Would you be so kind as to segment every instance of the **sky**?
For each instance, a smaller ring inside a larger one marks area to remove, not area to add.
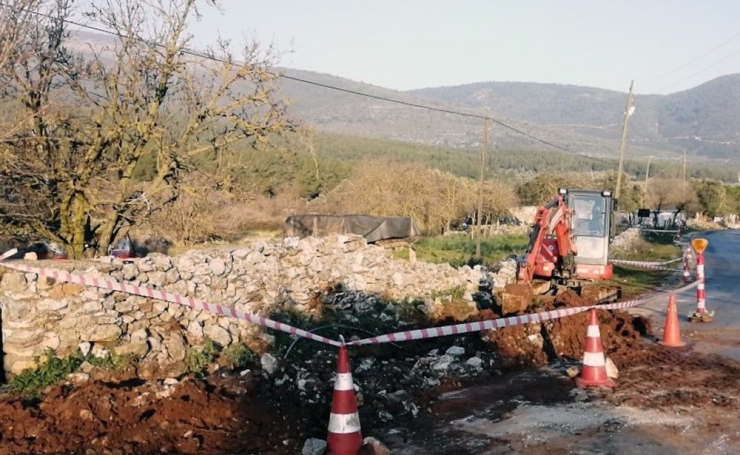
[[[633,79],[635,94],[670,93],[688,89],[722,75],[740,72],[740,1],[736,0],[539,0],[374,0],[370,1],[310,0],[221,0],[222,12],[205,9],[203,19],[191,27],[197,47],[214,44],[219,35],[238,41],[250,36],[265,44],[274,43],[283,53],[279,66],[321,72],[387,88],[403,90],[490,81],[513,81],[570,84],[603,88],[625,92]]]

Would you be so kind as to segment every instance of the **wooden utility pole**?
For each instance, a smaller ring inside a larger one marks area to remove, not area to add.
[[[476,250],[475,256],[480,259],[481,257],[482,218],[483,206],[484,182],[485,174],[486,160],[488,153],[487,149],[488,147],[488,125],[489,119],[485,116],[483,123],[483,142],[481,150],[480,163],[480,170],[479,193],[478,202],[477,225]]]
[[[643,207],[647,207],[648,195],[648,185],[649,173],[652,156],[651,155],[648,159],[648,160],[644,185],[644,196]]]
[[[650,156],[649,158],[648,156],[648,161],[647,166],[645,180],[645,191],[647,195],[647,188],[648,184],[649,172],[652,156]]]
[[[618,171],[615,193],[614,197],[618,200],[620,197],[621,182],[623,169],[623,163],[628,123],[628,120],[633,111],[632,101],[633,81],[631,81],[625,109],[621,142],[620,151]]]

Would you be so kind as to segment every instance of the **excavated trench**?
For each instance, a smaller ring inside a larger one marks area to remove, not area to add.
[[[325,438],[335,369],[336,351],[308,343],[299,343],[276,375],[264,375],[258,359],[243,372],[225,370],[201,380],[187,375],[171,386],[158,381],[145,383],[134,381],[138,376],[136,370],[116,375],[91,373],[89,381],[78,384],[59,384],[50,388],[43,398],[26,401],[16,397],[0,396],[0,454],[101,454],[198,453],[213,454],[240,453],[282,455],[298,453],[307,437]],[[470,383],[505,384],[508,372],[546,364],[554,358],[580,359],[585,346],[587,315],[580,314],[546,323],[516,326],[486,333],[483,338],[478,334],[356,349],[351,352],[355,379],[361,388],[363,405],[358,409],[366,433],[378,435],[400,420],[387,421],[389,414],[394,419],[412,419],[405,409],[410,402],[424,410],[443,393],[460,389]],[[445,376],[434,388],[419,388],[414,385],[423,381],[418,365],[433,349],[444,353],[451,345],[465,349],[461,364],[473,355],[492,360],[478,377]],[[617,356],[622,349],[641,342],[641,330],[650,330],[646,322],[622,312],[603,312],[600,316],[602,338],[607,353]],[[566,293],[540,305],[534,312],[586,304],[578,295]],[[483,310],[471,318],[450,313],[446,316],[457,321],[500,317],[489,310]],[[374,366],[360,373],[355,369],[371,357],[376,359]],[[541,393],[547,395],[555,392],[543,389]]]

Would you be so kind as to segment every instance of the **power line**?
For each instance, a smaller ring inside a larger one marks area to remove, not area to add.
[[[646,85],[661,79],[669,75],[689,66],[699,60],[705,57],[728,44],[732,41],[740,37],[740,31],[722,43],[685,63],[664,73],[643,83]]]
[[[487,119],[500,126],[540,143],[570,154],[606,163],[612,164],[612,161],[589,156],[578,153],[533,135],[497,119],[485,115],[468,113],[418,104],[342,88],[279,73],[274,74],[281,78],[350,94],[397,104],[417,108],[471,118]],[[122,39],[125,38],[154,47],[167,48],[162,43],[150,42],[142,38],[134,37],[127,37],[113,31],[99,27],[70,20],[64,20],[70,24],[82,28]],[[233,64],[228,61],[205,53],[184,48],[180,51],[184,54],[220,63]],[[26,11],[32,14],[49,19],[55,19],[52,15],[37,11]],[[7,3],[0,2],[0,6],[10,7]]]
[[[683,78],[677,81],[675,81],[671,84],[663,87],[660,91],[673,87],[681,83],[698,75],[703,73],[708,70],[715,67],[721,63],[738,54],[740,54],[740,49],[730,54],[710,65],[704,68],[703,69]]]

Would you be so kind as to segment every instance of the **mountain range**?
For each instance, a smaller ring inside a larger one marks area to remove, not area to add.
[[[456,86],[397,91],[322,73],[285,68],[275,68],[287,77],[280,80],[282,94],[291,101],[290,114],[321,132],[389,139],[461,149],[480,148],[483,137],[483,122],[478,116],[490,116],[489,143],[493,149],[506,152],[559,150],[592,157],[618,158],[627,93],[583,86],[518,82],[483,82]],[[629,159],[647,158],[680,159],[685,150],[688,162],[700,163],[710,159],[716,165],[740,167],[740,73],[714,79],[688,90],[666,95],[634,95],[635,112],[629,119],[626,155]],[[105,35],[81,31],[76,32],[71,45],[79,52],[112,44],[115,39]],[[440,111],[452,111],[474,115],[464,116]],[[379,98],[393,99],[407,104],[393,103]],[[409,104],[426,106],[437,110],[414,107]]]
[[[400,92],[320,73],[287,69],[280,69],[285,75],[339,88],[439,109],[488,116],[550,144],[535,140],[495,123],[491,123],[490,138],[497,148],[503,150],[552,150],[558,148],[582,155],[616,158],[619,151],[627,93],[573,85],[514,82],[485,82],[455,86],[431,88]],[[688,161],[700,162],[709,159],[734,165],[740,157],[740,73],[715,79],[688,90],[667,95],[633,95],[635,110],[628,123],[626,155],[632,159],[651,156],[669,159],[682,157],[685,149]],[[283,90],[293,102],[293,113],[321,131],[395,139],[460,148],[480,147],[483,129],[480,119],[426,110],[350,94],[289,80],[282,80]]]

